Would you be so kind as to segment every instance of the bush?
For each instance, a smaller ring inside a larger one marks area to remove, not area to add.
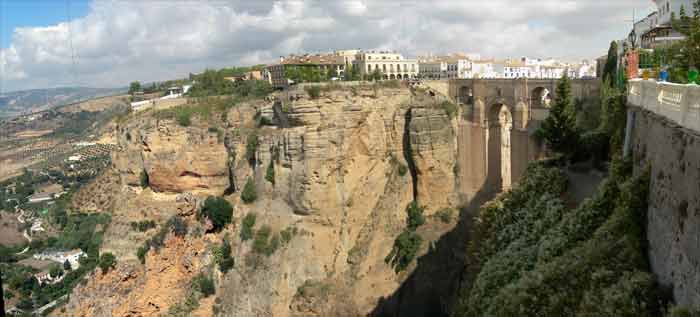
[[[398,167],[398,172],[400,176],[405,176],[408,171],[408,170],[407,166],[403,164],[399,164]]]
[[[156,227],[156,225],[155,221],[151,220],[143,220],[141,221],[135,222],[131,222],[130,225],[133,230],[141,232],[144,232]]]
[[[149,186],[149,177],[145,169],[141,171],[140,176],[140,184],[142,188],[145,188]]]
[[[209,296],[214,295],[216,290],[213,280],[209,277],[205,276],[202,272],[193,278],[192,283],[192,288],[200,292],[205,298]]]
[[[137,257],[141,263],[141,264],[145,264],[145,258],[147,254],[150,249],[150,246],[147,244],[144,245],[138,248],[137,253]]]
[[[425,223],[425,218],[423,213],[424,207],[418,206],[417,202],[413,201],[407,206],[406,210],[408,214],[407,222],[407,226],[410,231],[415,231],[417,228]]]
[[[444,223],[449,223],[452,221],[454,214],[454,210],[450,208],[443,208],[436,213],[436,216]]]
[[[173,233],[176,236],[180,237],[184,237],[187,233],[187,225],[181,217],[177,216],[173,216],[168,220],[166,224],[166,228],[171,228]]]
[[[280,239],[278,234],[273,235],[271,230],[269,226],[262,226],[257,232],[253,244],[253,251],[256,253],[263,254],[269,256],[277,250],[280,245]]]
[[[255,185],[252,179],[253,178],[248,177],[247,181],[241,194],[241,199],[242,199],[244,203],[248,204],[253,202],[257,199],[257,195]]]
[[[393,267],[395,272],[398,273],[406,269],[410,263],[415,257],[419,249],[422,242],[422,237],[412,231],[405,230],[396,238],[392,250],[389,255],[385,258],[385,262]]]
[[[454,118],[458,110],[457,105],[449,101],[446,100],[440,103],[440,107],[443,108],[450,119]]]
[[[233,209],[231,205],[228,201],[223,198],[219,197],[209,196],[205,201],[199,213],[199,218],[205,217],[211,221],[213,228],[212,230],[216,232],[220,231],[223,227],[230,223],[232,219]]]
[[[320,96],[321,89],[319,86],[315,85],[313,86],[309,86],[305,87],[305,90],[310,98],[313,99],[318,99]]]
[[[106,252],[108,253],[103,253],[100,257],[99,262],[98,266],[102,269],[101,270],[104,275],[106,273],[116,265],[116,258],[112,253]]]
[[[222,245],[215,250],[215,261],[218,265],[221,272],[225,274],[232,268],[234,264],[234,260],[231,255],[231,251],[232,251],[230,243],[227,235],[223,240]]]
[[[275,183],[275,177],[274,162],[272,161],[271,160],[267,168],[265,178],[267,181],[274,185]]]
[[[395,239],[393,247],[389,255],[385,258],[385,262],[393,267],[396,273],[405,270],[416,255],[422,242],[422,237],[415,232],[417,228],[425,223],[425,218],[423,214],[424,208],[419,206],[414,200],[407,206],[406,210],[408,214],[407,221],[407,228]]]
[[[189,111],[180,111],[176,112],[176,119],[179,125],[185,127],[190,126],[191,124],[191,119],[192,113]]]
[[[243,218],[242,222],[242,226],[240,234],[240,237],[242,241],[246,241],[252,238],[254,233],[253,230],[256,220],[256,214],[254,213],[249,213]]]

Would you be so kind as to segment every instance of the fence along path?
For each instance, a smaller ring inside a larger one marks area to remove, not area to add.
[[[629,81],[628,86],[628,104],[642,108],[664,117],[687,129],[700,133],[700,86],[693,84],[677,84],[665,82],[658,82],[651,80],[634,79]]]

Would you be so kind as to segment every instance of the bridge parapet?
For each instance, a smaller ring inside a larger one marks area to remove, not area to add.
[[[685,128],[692,130],[696,132],[700,132],[700,86],[692,84],[687,85],[662,82],[658,82],[651,80],[634,79],[629,81],[628,86],[628,98],[627,100],[629,104],[644,109],[666,118]]]

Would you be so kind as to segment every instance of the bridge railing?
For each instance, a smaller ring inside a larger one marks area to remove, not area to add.
[[[700,86],[692,84],[688,85],[660,82],[649,80],[635,79],[628,82],[628,103],[635,106],[645,109],[662,116],[688,129],[698,132],[700,132]]]

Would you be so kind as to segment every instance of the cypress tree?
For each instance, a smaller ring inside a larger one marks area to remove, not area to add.
[[[568,77],[565,73],[557,85],[554,103],[549,112],[549,116],[542,123],[541,127],[536,131],[536,135],[555,151],[569,156],[573,154],[574,150],[578,143],[579,135],[575,125],[576,119],[575,111],[571,97],[571,85]]]
[[[606,63],[604,66],[602,76],[604,81],[608,81],[612,86],[616,82],[617,64],[618,55],[617,57],[618,46],[616,41],[612,41],[609,48]]]

